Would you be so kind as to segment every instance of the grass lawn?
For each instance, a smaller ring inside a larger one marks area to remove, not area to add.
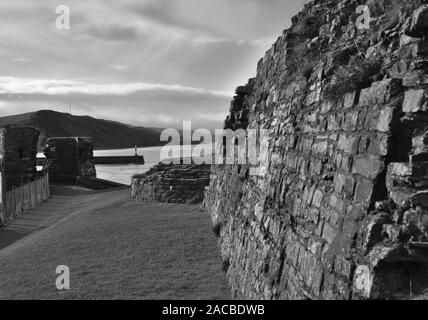
[[[211,228],[210,220],[206,213],[200,211],[197,207],[185,205],[147,204],[128,201],[129,190],[122,190],[105,193],[71,197],[65,210],[69,210],[69,215],[46,229],[37,232],[0,251],[0,299],[230,299],[230,294],[221,266],[216,240]],[[66,265],[70,268],[71,278],[71,291],[58,291],[55,285],[56,277],[55,270],[58,265]]]

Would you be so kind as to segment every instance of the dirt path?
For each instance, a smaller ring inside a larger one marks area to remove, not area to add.
[[[220,269],[221,263],[215,238],[212,232],[209,217],[196,207],[183,205],[145,204],[129,201],[129,190],[121,190],[102,193],[89,193],[84,190],[67,190],[58,190],[49,201],[6,229],[0,231],[0,260],[0,299],[206,299],[228,299],[230,296],[224,275]],[[55,284],[56,277],[55,270],[58,265],[68,265],[71,273],[71,290],[63,292],[57,290]]]

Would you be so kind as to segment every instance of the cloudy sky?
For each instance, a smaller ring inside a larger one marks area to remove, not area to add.
[[[255,75],[257,62],[274,41],[289,24],[292,16],[303,6],[304,0],[88,0],[0,0],[0,116],[46,109],[68,112],[70,103],[74,115],[86,115],[138,125],[162,127],[180,127],[182,120],[192,120],[195,127],[219,128],[225,116],[235,87],[245,83],[248,78]],[[71,30],[58,30],[55,25],[58,16],[55,11],[58,5],[68,5],[71,13]]]

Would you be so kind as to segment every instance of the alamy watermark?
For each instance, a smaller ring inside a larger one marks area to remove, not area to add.
[[[70,290],[70,271],[69,267],[64,265],[61,265],[56,268],[56,274],[59,275],[56,280],[56,286],[57,290],[63,291],[66,290]]]
[[[66,5],[59,5],[58,7],[57,5],[55,12],[57,15],[55,23],[57,29],[60,30],[70,30],[70,8]]]
[[[250,175],[264,175],[266,168],[269,141],[268,136],[268,131],[263,129],[259,130],[253,129],[244,130],[244,129],[235,130],[225,129],[211,131],[207,129],[200,129],[192,131],[191,121],[183,121],[183,129],[181,133],[176,129],[166,129],[161,134],[161,141],[169,143],[161,149],[160,158],[163,163],[206,164],[229,165],[250,165]],[[179,147],[193,145],[193,148]]]
[[[356,24],[357,29],[361,30],[365,30],[370,29],[370,24],[374,19],[371,18],[370,8],[366,5],[361,5],[356,8],[356,13],[361,15],[357,17],[355,24]]]

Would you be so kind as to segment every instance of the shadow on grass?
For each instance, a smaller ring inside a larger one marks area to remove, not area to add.
[[[0,228],[0,250],[1,250],[7,247],[30,234],[29,232],[22,232],[9,230],[5,230]]]

